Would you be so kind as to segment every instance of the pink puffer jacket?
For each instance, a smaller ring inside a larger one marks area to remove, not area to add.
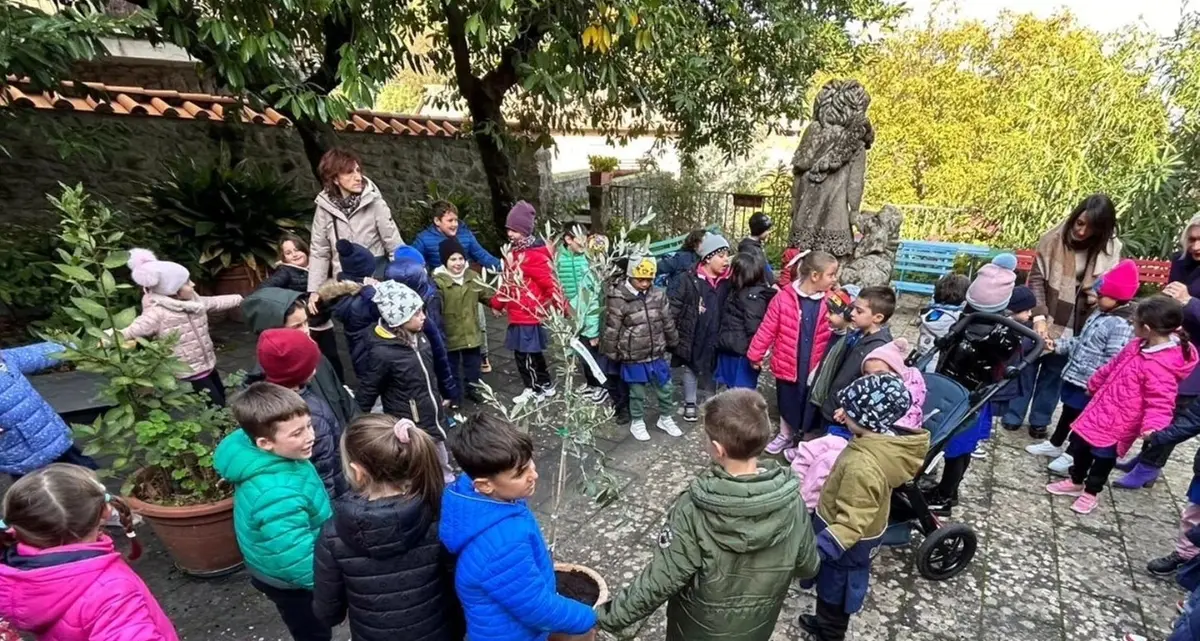
[[[98,541],[43,549],[17,544],[14,554],[10,551],[0,565],[0,618],[6,619],[19,630],[34,633],[39,641],[178,641],[177,632],[145,584],[114,549],[111,539],[102,535]]]
[[[1186,356],[1180,345],[1174,342],[1152,348],[1145,348],[1145,341],[1134,339],[1111,361],[1099,369],[1087,383],[1092,399],[1072,427],[1073,431],[1094,447],[1116,446],[1118,456],[1124,456],[1139,436],[1163,429],[1171,423],[1180,382],[1190,374],[1197,364],[1196,349],[1190,345]]]
[[[801,327],[801,309],[798,294],[791,285],[780,289],[770,302],[763,320],[751,341],[747,357],[753,364],[761,363],[768,351],[772,355],[770,369],[775,378],[789,382],[797,382],[799,378],[799,366],[797,356]],[[806,377],[812,373],[820,363],[831,338],[831,330],[828,323],[828,311],[826,299],[822,299],[810,358],[805,370]]]
[[[241,295],[197,296],[190,300],[183,300],[148,292],[142,299],[143,311],[130,326],[121,331],[124,339],[145,338],[154,338],[176,332],[180,335],[174,350],[174,355],[190,368],[188,372],[181,373],[177,376],[182,380],[206,373],[216,368],[216,355],[209,331],[208,314],[236,308],[242,303]]]
[[[800,491],[802,499],[810,512],[816,509],[823,486],[839,456],[849,443],[847,439],[836,435],[831,434],[801,443],[797,448],[797,455],[790,465],[800,480]]]

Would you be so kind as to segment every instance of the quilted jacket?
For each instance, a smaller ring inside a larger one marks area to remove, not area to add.
[[[330,278],[341,272],[340,260],[334,248],[338,240],[345,239],[364,247],[377,257],[389,257],[403,241],[390,210],[378,188],[373,182],[364,178],[365,185],[357,209],[348,216],[332,203],[323,190],[315,198],[316,208],[311,227],[311,248],[309,268],[308,291],[315,291]]]
[[[797,358],[801,327],[801,308],[798,295],[793,286],[781,288],[768,305],[765,317],[755,333],[746,356],[753,363],[761,363],[769,351],[771,355],[770,369],[776,378],[790,382],[799,381],[801,366],[797,362]],[[831,339],[831,330],[828,323],[828,312],[826,301],[822,299],[820,315],[816,323],[816,330],[809,363],[803,364],[803,372],[806,377],[816,369]]]
[[[645,363],[664,358],[668,351],[678,340],[678,333],[671,317],[665,290],[653,287],[643,294],[634,290],[625,280],[622,284],[610,287],[606,300],[603,331],[600,346],[601,353],[608,358],[620,363]]]
[[[1124,456],[1138,436],[1167,428],[1172,421],[1179,384],[1197,365],[1196,349],[1190,346],[1187,355],[1175,341],[1147,349],[1143,340],[1133,340],[1113,360],[1099,369],[1087,383],[1092,399],[1072,426],[1074,432],[1094,447],[1116,446],[1118,456]]]
[[[1059,354],[1069,354],[1069,360],[1063,371],[1062,379],[1080,387],[1087,387],[1087,382],[1098,369],[1113,359],[1128,343],[1133,337],[1133,328],[1129,319],[1133,308],[1131,303],[1110,312],[1103,312],[1097,309],[1090,314],[1079,335],[1066,338],[1061,338],[1055,341],[1055,351]]]
[[[481,266],[493,271],[499,271],[502,266],[501,261],[485,249],[478,241],[474,234],[461,219],[455,236],[466,253],[465,257],[471,264]],[[441,243],[448,237],[432,224],[417,234],[410,246],[422,253],[427,267],[433,269],[442,265],[440,250]]]
[[[596,616],[591,607],[557,594],[553,562],[534,515],[524,501],[508,502],[495,500],[478,493],[469,477],[463,474],[445,491],[438,534],[449,551],[457,556],[455,571],[455,588],[466,618],[467,638],[471,641],[545,641],[550,633],[585,634],[596,624]]]
[[[344,425],[312,385],[300,389],[299,393],[309,407],[315,434],[315,438],[311,460],[318,473],[329,497],[334,498],[343,495],[348,488],[344,475],[340,451],[340,443]]]
[[[461,641],[463,637],[461,614],[453,588],[453,559],[439,541],[437,521],[432,507],[412,498],[394,497],[371,500],[351,493],[334,502],[334,517],[325,523],[315,553],[315,579],[313,605],[317,618],[330,627],[340,624],[348,614],[351,636],[357,641]]]
[[[700,274],[701,266],[680,276],[676,291],[668,294],[671,304],[671,312],[680,338],[673,352],[681,361],[692,369],[703,381],[711,378],[716,366],[716,346],[722,315],[731,287],[728,270],[714,281]]]
[[[478,321],[478,305],[491,299],[492,291],[484,282],[479,274],[469,269],[465,270],[460,280],[456,279],[444,266],[434,269],[433,278],[439,291],[447,352],[480,347],[483,338]]]
[[[0,562],[0,619],[6,619],[18,629],[34,633],[39,641],[177,641],[178,637],[172,624],[148,588],[114,548],[112,540],[102,533],[97,541],[42,549],[21,544],[8,548]]]
[[[591,270],[586,255],[573,252],[564,245],[560,245],[555,255],[555,271],[565,297],[569,304],[573,314],[583,316],[583,322],[580,334],[587,338],[597,338],[600,334],[600,312],[602,293]]]
[[[330,281],[322,285],[318,291],[320,299],[331,307],[332,316],[341,323],[356,378],[360,380],[365,375],[367,364],[366,356],[367,348],[365,336],[379,321],[379,312],[372,300],[375,289],[371,286],[365,286],[353,281]]]
[[[554,271],[552,254],[543,241],[539,240],[527,249],[513,251],[505,260],[501,287],[489,304],[493,309],[507,311],[510,325],[540,325],[543,317],[552,308],[565,309],[566,302]]]
[[[378,326],[366,336],[369,347],[369,368],[361,380],[356,399],[362,412],[370,412],[376,400],[381,398],[384,412],[398,418],[408,418],[438,441],[445,441],[445,431],[448,427],[446,408],[442,406],[443,397],[438,393],[430,344],[425,334],[412,334],[404,330],[398,336]]]
[[[239,547],[253,576],[275,587],[283,589],[312,589],[315,545],[323,524],[332,514],[329,498],[314,466],[310,461],[288,459],[258,448],[243,430],[238,429],[221,440],[214,455],[214,467],[220,475],[234,485],[234,528]]]
[[[854,380],[861,376],[862,363],[868,353],[879,347],[892,341],[892,335],[889,327],[884,326],[878,332],[869,335],[861,334],[854,345],[848,349],[842,358],[840,366],[836,369],[826,392],[827,396],[821,408],[822,416],[827,420],[832,422],[833,415],[837,408],[837,394]]]
[[[762,461],[758,475],[733,477],[716,464],[700,474],[678,498],[657,541],[647,545],[654,549],[650,562],[631,583],[597,611],[602,628],[616,632],[650,615],[665,601],[667,605],[666,641],[766,641],[771,638],[793,578],[812,579],[817,573],[819,562],[809,515],[800,504],[796,479],[790,470],[772,461]]]
[[[800,495],[808,511],[815,510],[825,483],[836,461],[849,442],[845,437],[832,434],[828,434],[812,440],[800,442],[796,450],[796,457],[792,460],[791,468],[800,480]]]
[[[183,300],[154,293],[148,293],[142,298],[143,311],[131,325],[120,331],[125,339],[144,338],[150,339],[178,332],[179,338],[173,353],[190,369],[177,375],[184,379],[207,373],[216,368],[217,361],[214,346],[209,333],[208,314],[236,308],[242,303],[241,295],[197,296],[190,300]]]
[[[722,352],[745,356],[749,349],[750,343],[765,317],[770,302],[776,294],[775,290],[766,286],[753,286],[744,289],[731,292],[721,319],[717,348]]]
[[[26,376],[54,366],[58,363],[51,355],[64,349],[55,343],[44,342],[15,348],[0,350],[0,473],[13,474],[26,474],[44,466],[61,456],[72,444],[70,430],[54,409],[38,393]]]
[[[387,278],[406,285],[421,297],[425,305],[426,321],[422,329],[430,344],[438,384],[444,399],[461,400],[461,391],[452,370],[448,353],[441,297],[437,286],[428,272],[419,263],[408,261],[393,261],[386,269]]]

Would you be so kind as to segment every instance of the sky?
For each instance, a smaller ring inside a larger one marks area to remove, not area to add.
[[[1141,23],[1158,33],[1164,35],[1171,33],[1178,19],[1180,11],[1186,0],[958,0],[956,9],[962,18],[987,20],[994,18],[1004,9],[1022,13],[1032,12],[1040,16],[1047,16],[1063,8],[1070,9],[1084,25],[1100,31],[1111,31],[1132,23]],[[912,10],[909,20],[924,22],[936,0],[903,0]],[[1200,8],[1200,2],[1193,0],[1192,9]]]

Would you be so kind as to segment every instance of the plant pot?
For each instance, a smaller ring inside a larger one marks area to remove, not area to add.
[[[217,273],[211,290],[213,295],[228,295],[233,294],[245,296],[253,292],[256,286],[263,281],[263,275],[243,264],[238,264],[221,270]],[[228,318],[240,323],[244,321],[239,307],[213,316],[216,321]]]
[[[597,572],[585,566],[566,563],[555,563],[554,567],[557,583],[557,589],[560,595],[573,599],[591,607],[607,602],[609,598],[609,592],[606,582]],[[551,634],[548,641],[582,641],[595,639],[594,631],[583,635],[572,635],[561,633]]]
[[[612,180],[613,174],[612,172],[604,172],[592,171],[590,174],[590,184],[593,186],[600,186],[609,184]]]
[[[222,576],[237,570],[243,565],[243,559],[237,543],[233,525],[233,499],[228,498],[216,503],[180,507],[159,505],[145,502],[133,497],[125,498],[133,511],[142,516],[151,526],[155,534],[164,544],[178,569],[189,575],[204,578]]]

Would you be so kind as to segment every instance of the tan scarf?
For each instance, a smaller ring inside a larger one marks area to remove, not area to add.
[[[1042,235],[1037,246],[1037,259],[1046,280],[1046,290],[1055,292],[1059,301],[1074,301],[1080,292],[1090,289],[1099,277],[1114,267],[1120,261],[1121,243],[1114,236],[1101,251],[1090,255],[1088,264],[1083,271],[1082,282],[1076,282],[1077,267],[1075,250],[1066,246],[1063,240],[1063,222]],[[1047,301],[1050,305],[1049,313],[1053,316],[1055,312],[1055,305]]]

